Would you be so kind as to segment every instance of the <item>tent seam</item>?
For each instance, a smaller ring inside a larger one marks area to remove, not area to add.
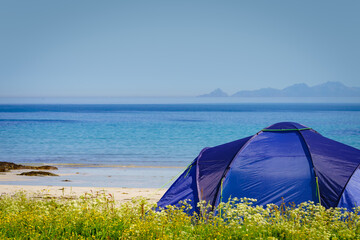
[[[306,146],[308,153],[309,151],[310,158],[312,165],[314,171],[315,179],[318,178],[317,170],[314,163],[312,154],[308,145],[305,139],[305,138],[301,132],[302,131],[298,131],[302,139]],[[321,204],[321,198],[320,189],[318,186],[318,192],[320,200],[320,206]],[[313,130],[311,129],[310,129],[308,130]],[[315,132],[317,133],[316,130]]]
[[[351,178],[355,172],[360,166],[360,163],[359,163],[350,176],[347,181],[338,197],[337,201],[336,202],[336,206],[334,207],[338,206],[338,205],[343,194]],[[311,161],[313,165],[315,177],[317,177],[318,174],[316,172],[317,170],[314,164],[312,155],[308,145],[306,141],[305,140],[304,136],[302,134],[300,130],[299,132],[307,147],[310,155]],[[320,135],[322,135],[317,132],[318,131],[312,130],[316,133]],[[320,195],[320,190],[319,193]]]
[[[263,132],[280,132],[295,131],[301,131],[306,130],[310,130],[313,128],[301,128],[299,129],[262,129]]]
[[[242,146],[229,163],[227,167],[226,167],[224,172],[221,178],[220,179],[220,183],[224,180],[226,176],[229,171],[230,167],[234,160],[242,151],[245,147],[249,145],[252,140],[261,133],[262,133],[262,129],[261,131],[255,134]],[[219,195],[219,191],[220,185],[219,183],[217,189],[213,202],[213,206],[212,207],[214,208]]]
[[[197,189],[198,194],[199,202],[202,201],[202,195],[200,190],[199,181],[199,161],[201,158],[204,152],[208,149],[210,148],[208,147],[204,147],[206,148],[202,149],[197,158],[196,163],[196,170],[195,177]]]
[[[337,207],[345,190],[350,180],[354,174],[359,168],[360,167],[360,163],[359,163],[348,179],[342,190],[340,195],[339,196],[339,197],[336,202],[336,207]]]

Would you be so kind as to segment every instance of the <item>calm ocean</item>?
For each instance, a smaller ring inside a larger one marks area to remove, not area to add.
[[[0,161],[8,161],[25,164],[46,164],[60,166],[62,171],[67,173],[74,186],[90,185],[95,186],[138,186],[159,187],[193,160],[204,147],[213,146],[249,136],[274,123],[285,121],[294,121],[312,128],[325,136],[360,149],[360,104],[324,104],[297,103],[287,104],[242,103],[228,104],[149,104],[61,105],[54,104],[50,105],[0,105]],[[93,182],[74,175],[80,169],[88,175],[94,176],[100,171],[99,179],[92,178]],[[52,185],[66,185],[59,181],[49,180]],[[115,179],[101,182],[100,175]],[[122,168],[129,164],[133,168]],[[72,164],[82,164],[82,168]],[[133,183],[126,183],[130,179]],[[31,184],[38,184],[34,180]]]

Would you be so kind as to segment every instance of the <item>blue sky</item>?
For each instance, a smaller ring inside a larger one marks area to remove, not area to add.
[[[0,0],[0,97],[93,97],[146,96],[192,96],[208,92],[219,87],[230,94],[240,90],[249,90],[264,87],[282,88],[295,83],[305,82],[311,86],[328,81],[340,81],[349,86],[360,86],[360,1],[333,1],[329,0],[315,1],[266,0],[262,1],[155,1],[93,1],[89,0],[33,1]]]

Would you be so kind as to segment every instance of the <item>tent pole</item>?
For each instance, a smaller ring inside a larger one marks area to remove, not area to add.
[[[317,192],[318,193],[319,203],[321,206],[321,200],[319,186],[318,181],[318,177],[316,177]]]

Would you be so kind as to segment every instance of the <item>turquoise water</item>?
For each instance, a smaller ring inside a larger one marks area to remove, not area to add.
[[[257,104],[143,104],[99,105],[0,105],[0,161],[8,161],[25,164],[47,164],[60,166],[60,170],[76,179],[83,175],[73,173],[81,170],[93,176],[97,166],[109,166],[98,170],[103,179],[118,176],[125,173],[114,173],[115,169],[125,169],[121,166],[139,166],[131,169],[133,176],[140,175],[144,177],[142,184],[129,184],[120,180],[110,180],[97,180],[98,185],[115,186],[145,186],[156,187],[160,186],[193,160],[203,147],[213,146],[249,136],[274,123],[284,121],[294,121],[312,128],[325,136],[360,149],[360,104]],[[91,181],[74,180],[71,184],[76,185],[90,185]],[[164,170],[145,167],[151,166],[172,167]],[[163,176],[148,184],[145,176],[152,180],[158,176]],[[90,168],[75,166],[70,164],[81,164],[91,166]]]

